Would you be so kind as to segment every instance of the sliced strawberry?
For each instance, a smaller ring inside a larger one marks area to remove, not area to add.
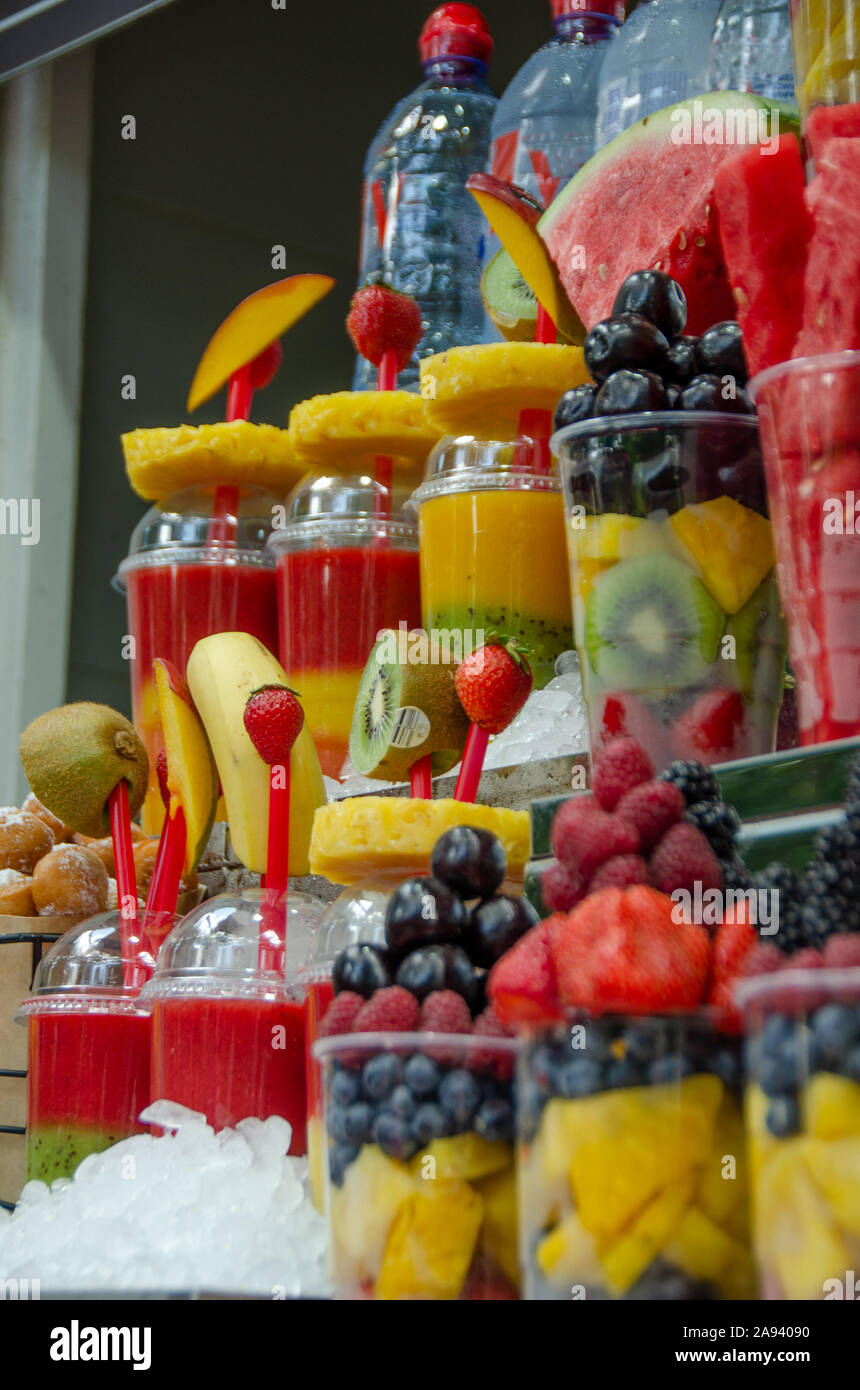
[[[560,919],[551,917],[528,931],[491,969],[488,980],[487,993],[497,1017],[503,1025],[510,1027],[556,1019],[560,1016],[557,984],[552,947],[552,941],[555,925]]]

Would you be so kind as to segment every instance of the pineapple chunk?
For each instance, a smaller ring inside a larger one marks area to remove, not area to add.
[[[516,1178],[512,1162],[506,1167],[475,1183],[475,1187],[484,1204],[483,1222],[480,1233],[480,1244],[515,1288],[519,1286],[517,1199]]]
[[[743,1248],[730,1238],[702,1212],[691,1206],[684,1214],[672,1241],[665,1249],[666,1258],[693,1278],[719,1283],[724,1270],[735,1260],[740,1260],[744,1254]]]
[[[757,1253],[763,1266],[773,1266],[788,1300],[817,1300],[822,1298],[825,1281],[843,1276],[852,1263],[850,1249],[837,1230],[829,1204],[811,1177],[806,1160],[810,1150],[810,1140],[800,1138],[782,1142],[763,1170],[756,1194],[755,1224]]]
[[[822,1072],[815,1075],[807,1085],[803,1102],[804,1129],[816,1138],[827,1139],[851,1138],[860,1135],[860,1084],[849,1079]]]
[[[396,470],[414,474],[422,467],[427,455],[440,438],[441,430],[427,422],[420,397],[410,392],[343,391],[314,397],[294,405],[289,418],[289,436],[296,455],[307,465],[341,468],[353,473],[372,468],[374,455],[391,455]]]
[[[339,1281],[360,1283],[379,1274],[392,1226],[400,1211],[415,1194],[416,1182],[407,1165],[387,1157],[377,1145],[366,1145],[347,1169],[341,1187],[330,1187],[330,1221],[333,1261]]]
[[[412,1194],[399,1210],[390,1231],[376,1287],[376,1296],[383,1300],[422,1299],[454,1300],[458,1297],[471,1264],[483,1216],[483,1201],[466,1182],[452,1180],[426,1183],[423,1190]]]
[[[435,1140],[412,1160],[413,1171],[420,1177],[425,1178],[425,1161],[431,1157],[434,1163],[427,1180],[453,1179],[473,1180],[485,1177],[511,1165],[513,1157],[511,1146],[505,1143],[488,1141],[473,1132]]]
[[[601,1251],[601,1263],[607,1280],[613,1290],[622,1295],[630,1288],[664,1248],[678,1226],[690,1198],[695,1180],[689,1176],[658,1192],[635,1220],[630,1228],[608,1248]]]
[[[417,874],[428,873],[432,849],[441,835],[452,826],[465,825],[491,830],[502,842],[508,858],[508,878],[521,881],[530,851],[529,813],[444,799],[433,801],[416,799],[363,796],[344,799],[318,808],[315,816],[310,847],[310,870],[337,884],[350,885],[373,873],[391,869]]]
[[[775,563],[771,526],[768,520],[726,495],[701,503],[687,505],[669,519],[676,535],[698,564],[705,587],[718,604],[729,614],[737,612],[753,594]]]
[[[569,388],[587,382],[589,378],[581,348],[566,345],[511,342],[453,348],[425,359],[420,363],[421,385],[428,420],[443,433],[470,434],[485,438],[506,440],[517,436],[521,411],[528,408],[553,412],[560,396]]]
[[[860,1137],[829,1140],[809,1140],[805,1151],[809,1170],[817,1187],[823,1192],[831,1206],[836,1220],[840,1227],[854,1236],[860,1236]]]
[[[135,430],[121,436],[128,479],[135,492],[145,500],[159,501],[180,490],[197,485],[218,484],[264,488],[283,496],[296,484],[306,468],[293,451],[288,432],[271,425],[260,425],[238,420],[198,426],[187,425]]]
[[[575,1212],[569,1212],[556,1227],[540,1240],[535,1253],[536,1263],[541,1272],[554,1286],[579,1285],[602,1285],[604,1281],[602,1268],[597,1255],[594,1238],[582,1224]]]
[[[696,1196],[696,1203],[707,1216],[719,1226],[724,1227],[733,1213],[739,1210],[746,1212],[748,1200],[747,1142],[739,1107],[733,1096],[726,1091],[717,1117],[713,1147],[705,1162]],[[725,1156],[732,1156],[735,1161],[735,1178],[723,1177]]]

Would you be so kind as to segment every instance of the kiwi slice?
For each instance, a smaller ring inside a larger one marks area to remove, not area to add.
[[[470,724],[457,696],[454,681],[457,662],[421,632],[399,633],[387,629],[380,634],[363,671],[355,706],[349,744],[350,758],[359,773],[386,781],[405,781],[414,762],[428,754],[433,754],[433,774],[440,775],[459,762]]]
[[[742,608],[728,618],[727,633],[734,636],[738,680],[741,693],[748,699],[764,690],[772,689],[778,702],[783,692],[778,678],[784,669],[787,646],[787,633],[777,582],[772,576],[762,582]]]
[[[536,298],[507,251],[501,249],[494,255],[483,272],[481,283],[481,291],[490,319],[508,341],[534,342],[536,333],[538,303]]]
[[[726,618],[695,573],[669,553],[634,557],[618,563],[603,574],[589,596],[586,608],[585,641],[590,663],[604,685],[627,691],[669,691],[686,688],[704,679],[716,657]]]
[[[64,705],[41,715],[24,730],[20,743],[21,760],[33,793],[53,814],[78,833],[101,839],[110,829],[107,799],[121,780],[128,782],[131,817],[141,808],[146,792],[149,773],[147,752],[133,725],[120,713],[106,706],[87,701]]]

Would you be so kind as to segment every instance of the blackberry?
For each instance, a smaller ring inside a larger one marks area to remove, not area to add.
[[[735,838],[741,824],[740,818],[734,808],[721,801],[701,801],[688,806],[683,818],[702,831],[718,858],[729,858],[733,855]]]
[[[744,861],[735,856],[726,858],[718,855],[723,876],[724,891],[734,890],[743,892],[752,886],[752,876]]]
[[[774,862],[761,871],[753,875],[750,886],[757,891],[776,891],[779,916],[779,928],[772,939],[774,944],[785,953],[791,953],[807,943],[804,938],[806,930],[801,920],[799,909],[799,884],[794,870],[784,863]]]
[[[720,802],[721,792],[718,780],[712,770],[698,762],[678,760],[660,774],[659,780],[671,782],[679,788],[688,807],[703,802]]]

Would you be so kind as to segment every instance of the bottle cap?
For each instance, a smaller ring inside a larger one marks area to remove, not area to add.
[[[474,6],[463,3],[447,3],[434,10],[425,23],[420,35],[418,45],[422,63],[446,57],[473,58],[487,64],[493,48],[493,41],[488,24],[483,14]]]
[[[553,17],[554,21],[564,16],[591,15],[598,15],[607,16],[613,19],[619,24],[623,23],[625,18],[625,0],[550,0]]]

